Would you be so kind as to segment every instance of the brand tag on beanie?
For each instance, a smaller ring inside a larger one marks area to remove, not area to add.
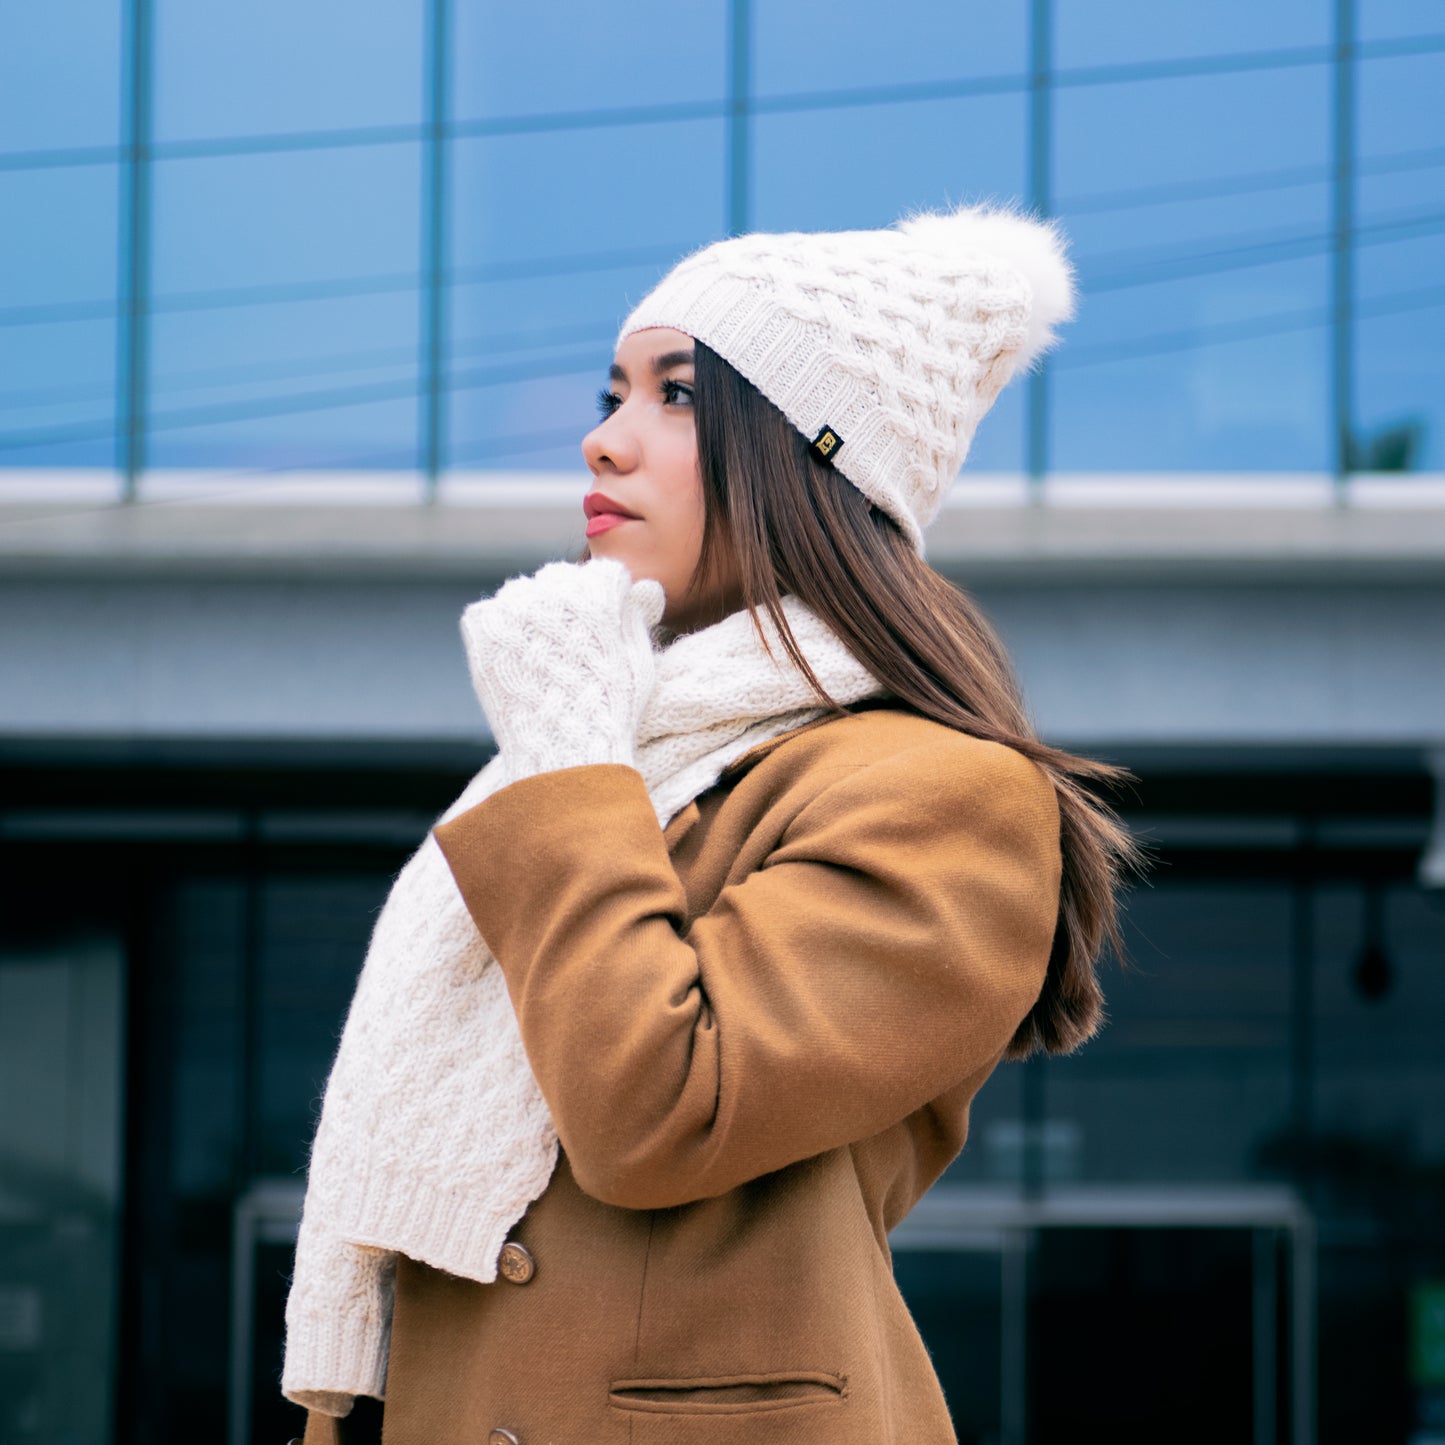
[[[819,460],[830,465],[843,444],[843,440],[831,427],[824,425],[810,445],[811,452]]]

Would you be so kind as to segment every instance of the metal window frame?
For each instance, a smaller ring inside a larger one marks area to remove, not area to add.
[[[1000,1254],[1001,1356],[1000,1384],[1002,1445],[1023,1445],[1027,1438],[1028,1261],[1039,1232],[1059,1228],[1160,1229],[1172,1228],[1249,1230],[1252,1240],[1253,1445],[1283,1445],[1277,1430],[1277,1315],[1279,1292],[1276,1241],[1285,1240],[1290,1260],[1286,1319],[1289,1345],[1289,1445],[1311,1445],[1314,1439],[1316,1236],[1312,1215],[1299,1195],[1289,1187],[1196,1188],[1057,1186],[1033,1197],[1008,1190],[939,1184],[924,1197],[890,1237],[894,1252],[953,1249]]]

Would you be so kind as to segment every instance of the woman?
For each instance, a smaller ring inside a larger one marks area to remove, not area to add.
[[[374,1436],[379,1398],[385,1445],[953,1441],[942,1391],[892,1276],[886,1236],[964,1146],[971,1100],[1000,1061],[1076,1049],[1099,1025],[1098,954],[1115,935],[1115,888],[1136,857],[1124,828],[1084,785],[1120,771],[1046,746],[1032,734],[1004,651],[974,604],[922,561],[923,536],[999,388],[1047,347],[1073,305],[1071,276],[1055,229],[1006,210],[912,215],[887,231],[737,236],[685,257],[623,323],[599,423],[588,435],[587,555],[513,580],[462,615],[468,666],[500,751],[442,818],[396,881],[375,930],[322,1106],[287,1313],[286,1395],[309,1408],[306,1445]]]

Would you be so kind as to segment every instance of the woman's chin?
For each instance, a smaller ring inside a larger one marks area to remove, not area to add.
[[[637,550],[615,540],[612,532],[604,532],[587,540],[590,555],[623,562],[635,581],[655,579],[655,569],[650,568],[645,558],[639,555]]]
[[[587,547],[593,556],[604,556],[630,564],[629,549],[624,545],[619,545],[614,533],[620,529],[614,528],[587,538]]]

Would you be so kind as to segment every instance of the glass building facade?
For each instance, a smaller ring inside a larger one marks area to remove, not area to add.
[[[173,479],[243,490],[296,472],[350,486],[361,473],[420,500],[481,474],[573,473],[621,317],[685,251],[737,231],[885,226],[911,208],[1008,197],[1060,218],[1074,245],[1083,303],[1056,357],[1002,397],[978,434],[967,470],[1032,479],[1103,474],[1175,488],[1196,475],[1422,478],[1445,470],[1445,15],[1429,0],[1158,3],[719,0],[531,9],[489,1],[49,0],[0,8],[0,482],[82,489],[131,507],[162,498]],[[1417,873],[1431,827],[1431,781],[1404,748],[1290,764],[1245,749],[1127,755],[1142,782],[1119,802],[1158,860],[1127,908],[1128,967],[1107,966],[1108,1027],[1078,1055],[1002,1068],[977,1100],[967,1149],[895,1240],[898,1274],[944,1382],[962,1445],[1050,1445],[1067,1440],[1425,1445],[1445,1432],[1445,905]],[[395,872],[477,764],[479,748],[392,737],[361,747],[0,738],[0,1443],[285,1442],[300,1422],[278,1392],[281,1314],[307,1147],[346,1006],[374,919]]]
[[[1008,392],[969,461],[974,470],[1016,472],[1369,472],[1443,469],[1441,387],[1445,254],[1445,30],[1428,0],[1225,0],[1207,7],[1052,0],[988,7],[901,0],[886,15],[859,0],[818,8],[805,0],[705,0],[527,11],[487,0],[225,5],[208,0],[61,0],[5,10],[0,53],[0,468],[113,468],[132,492],[149,470],[418,472],[436,486],[452,471],[574,469],[593,389],[624,311],[685,251],[735,231],[877,227],[918,206],[1011,197],[1060,217],[1074,241],[1085,303],[1055,363],[1029,387]]]

